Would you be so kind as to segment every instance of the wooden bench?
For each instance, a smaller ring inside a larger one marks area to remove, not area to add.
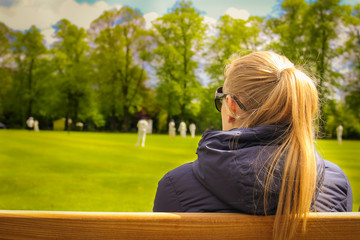
[[[0,239],[271,239],[272,233],[273,216],[264,217],[230,213],[122,213],[100,212],[72,212],[38,211],[14,211],[0,210]],[[295,239],[360,239],[360,213],[311,213],[308,222],[307,232],[303,234],[298,234]]]

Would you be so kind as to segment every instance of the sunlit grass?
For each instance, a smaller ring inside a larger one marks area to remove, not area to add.
[[[137,134],[70,132],[72,133],[46,131],[36,132],[7,130],[0,132],[0,209],[70,210],[83,211],[151,211],[158,181],[168,170],[186,162],[196,159],[195,153],[198,139],[183,139],[179,138],[171,139],[164,135],[148,135],[145,148],[135,146]]]
[[[358,211],[360,204],[360,141],[350,140],[343,140],[341,145],[338,144],[336,140],[319,140],[317,145],[317,149],[320,154],[323,158],[335,163],[340,166],[347,176],[350,182],[352,188],[353,196],[353,211]]]
[[[166,172],[182,164],[196,159],[196,149],[200,137],[183,139],[178,136],[174,139],[170,138],[166,135],[151,134],[147,136],[145,148],[135,146],[137,134],[78,132],[59,132],[47,131],[33,132],[21,130],[1,130],[0,135],[0,209],[53,210],[84,211],[151,211],[158,181]],[[354,206],[357,210],[360,204],[359,194],[360,188],[359,163],[360,149],[360,141],[345,141],[339,146],[335,140],[323,140],[318,142],[318,149],[323,157],[336,163],[346,172],[352,185],[354,196]]]

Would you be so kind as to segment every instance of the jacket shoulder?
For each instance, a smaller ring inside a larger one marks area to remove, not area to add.
[[[189,180],[188,175],[192,173],[192,163],[187,163],[180,166],[171,171],[164,175],[164,177],[159,181],[154,203],[153,212],[184,212],[184,208],[182,206],[181,202],[179,189],[177,186],[179,181],[184,184],[188,184]]]
[[[194,175],[193,170],[193,162],[182,165],[169,172],[160,180],[155,198],[153,211],[158,212],[231,212],[238,212],[219,199],[210,191],[203,186]]]
[[[315,206],[315,210],[321,212],[341,212],[352,211],[352,206],[353,202],[352,195],[352,190],[348,179],[342,169],[336,164],[326,160],[324,160],[325,170],[323,183],[320,187],[319,192]]]

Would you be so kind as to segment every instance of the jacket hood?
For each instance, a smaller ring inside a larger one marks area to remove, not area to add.
[[[264,198],[265,180],[271,161],[271,157],[281,143],[278,141],[285,132],[287,127],[266,125],[253,128],[240,128],[227,131],[208,131],[204,133],[197,150],[198,159],[193,163],[193,171],[197,179],[210,191],[220,199],[241,212],[249,214],[265,215],[264,206]],[[275,169],[272,177],[267,199],[266,214],[275,214],[282,182],[282,171],[283,161],[281,160]],[[320,156],[316,153],[317,168],[318,176],[318,186],[323,181],[324,173],[324,163]]]

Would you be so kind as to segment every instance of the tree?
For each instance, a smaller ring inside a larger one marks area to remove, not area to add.
[[[56,85],[57,92],[54,99],[57,110],[53,111],[58,113],[56,117],[61,117],[65,116],[65,127],[66,129],[70,128],[68,119],[72,119],[72,128],[75,128],[75,123],[79,120],[79,115],[83,114],[83,122],[89,114],[89,106],[91,106],[91,66],[87,58],[86,53],[89,48],[86,39],[86,33],[84,29],[72,24],[67,19],[61,19],[56,25],[56,37],[58,41],[54,43],[52,51],[54,55],[53,61],[56,71],[55,76],[57,80]]]
[[[232,55],[237,54],[245,54],[256,49],[260,45],[259,34],[261,30],[260,26],[263,20],[261,17],[251,17],[247,20],[233,18],[228,15],[224,15],[218,20],[216,28],[216,34],[211,38],[206,55],[211,58],[210,64],[207,65],[206,71],[214,81],[213,84],[218,86],[223,84],[224,76],[224,67],[229,62]]]
[[[211,129],[220,130],[222,129],[222,124],[221,113],[218,112],[215,107],[214,100],[214,96],[216,89],[220,86],[212,85],[207,86],[209,87],[204,87],[200,93],[201,98],[199,99],[201,100],[200,111],[198,115],[197,122],[197,128],[202,130],[203,131],[207,129]]]
[[[272,42],[268,47],[286,55],[289,59],[297,64],[305,64],[305,68],[318,79],[318,89],[320,101],[322,103],[331,96],[333,88],[337,86],[338,82],[343,76],[335,70],[332,65],[332,60],[339,55],[336,47],[335,47],[339,29],[338,26],[341,20],[345,7],[339,5],[340,0],[320,0],[308,4],[303,0],[285,0],[281,5],[283,12],[279,19],[272,19],[268,21],[268,25],[279,38],[276,42]],[[320,104],[320,119],[326,120],[323,110],[323,104]],[[319,132],[323,131],[324,122],[322,120],[319,124]]]
[[[267,21],[267,26],[272,32],[272,33],[279,37],[279,39],[270,43],[267,47],[276,51],[277,52],[282,54],[289,58],[292,61],[298,63],[306,63],[308,57],[305,52],[307,45],[305,39],[307,29],[305,25],[305,21],[304,16],[309,9],[309,6],[305,0],[286,0],[281,3],[282,15],[278,18],[272,18]],[[271,36],[271,32],[269,33]]]
[[[356,114],[341,101],[329,100],[324,107],[324,112],[327,117],[327,120],[324,127],[326,131],[327,135],[326,137],[331,137],[336,138],[336,129],[339,124],[343,125],[344,130],[343,135],[344,138],[360,138],[360,124],[359,117],[355,115]]]
[[[331,63],[332,59],[338,56],[338,54],[335,48],[330,46],[331,42],[338,37],[337,30],[338,30],[337,26],[341,20],[342,15],[344,11],[344,7],[339,5],[340,0],[320,0],[310,4],[309,9],[304,17],[306,23],[305,27],[309,31],[306,36],[306,44],[307,48],[306,53],[310,62],[315,66],[314,71],[317,75],[319,81],[318,88],[320,99],[326,99],[329,94],[329,89],[336,84],[337,80],[342,75],[333,70]]]
[[[9,97],[9,92],[11,89],[13,78],[12,80],[11,59],[11,53],[10,49],[11,45],[10,39],[12,34],[12,31],[4,24],[0,22],[0,78],[0,87],[1,85],[0,92],[0,121],[3,117],[4,111],[5,105],[4,107],[4,103]]]
[[[159,105],[165,110],[168,116],[167,120],[176,117],[184,119],[188,119],[194,116],[199,109],[198,107],[199,90],[201,86],[195,73],[198,66],[196,56],[203,46],[205,27],[204,23],[199,11],[194,8],[191,2],[186,1],[182,1],[176,3],[168,13],[157,19],[153,25],[155,29],[156,43],[156,47],[154,50],[156,73],[159,79],[159,84],[157,90],[157,96]]]
[[[347,36],[348,34],[348,38],[344,45],[342,51],[346,61],[346,65],[348,66],[349,70],[347,76],[348,85],[347,86],[347,95],[345,98],[347,106],[351,109],[353,113],[359,121],[360,117],[360,3],[352,8],[350,6],[345,17],[344,22],[348,29]]]
[[[90,31],[94,47],[93,57],[97,74],[97,83],[102,110],[103,114],[110,117],[110,127],[113,131],[117,129],[118,118],[122,118],[122,128],[125,132],[129,129],[130,119],[130,115],[140,110],[143,102],[143,98],[140,91],[145,88],[144,84],[147,77],[146,72],[144,68],[146,59],[148,61],[148,53],[149,38],[148,33],[145,29],[145,21],[140,11],[126,6],[119,10],[115,9],[107,11],[92,23]]]
[[[6,66],[8,63],[11,45],[10,39],[13,33],[12,32],[5,24],[0,22],[0,56],[1,60],[0,65],[2,67]]]
[[[25,126],[25,119],[30,116],[39,115],[39,113],[41,106],[46,104],[40,101],[41,97],[44,93],[43,88],[43,84],[47,79],[47,69],[44,63],[48,60],[44,57],[47,50],[43,42],[43,36],[35,26],[32,27],[24,33],[20,32],[15,32],[15,39],[12,47],[14,50],[13,52],[15,57],[16,71],[14,75],[13,92],[14,101],[12,102],[13,106],[11,107],[12,113],[17,120],[18,124]],[[34,105],[38,107],[37,111],[34,111]]]

